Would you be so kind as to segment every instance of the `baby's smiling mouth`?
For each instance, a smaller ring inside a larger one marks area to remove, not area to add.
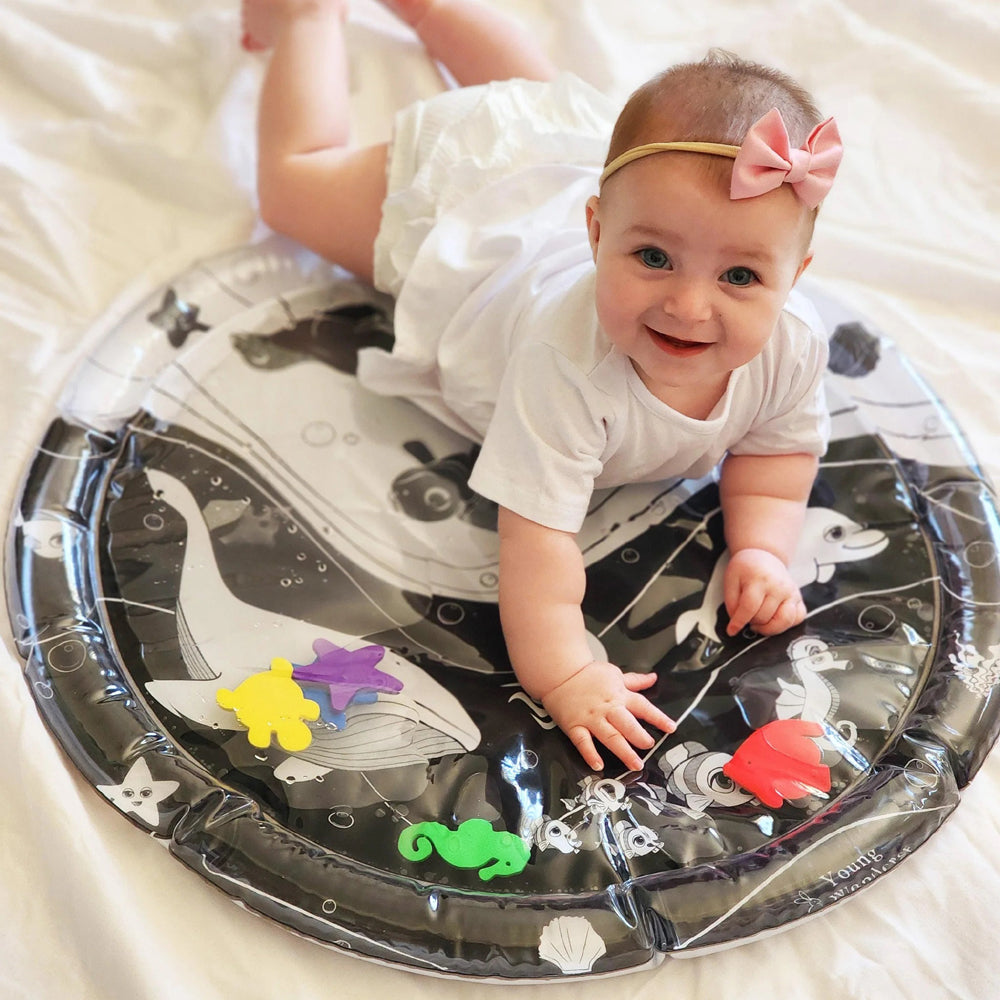
[[[676,338],[647,327],[652,340],[662,351],[673,356],[686,357],[698,354],[710,347],[711,343]]]

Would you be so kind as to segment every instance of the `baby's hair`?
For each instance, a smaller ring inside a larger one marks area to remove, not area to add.
[[[621,111],[612,134],[606,164],[630,148],[648,143],[670,141],[698,141],[740,146],[752,126],[773,107],[779,109],[793,148],[802,147],[811,132],[823,119],[810,94],[783,71],[744,59],[722,49],[713,49],[699,62],[678,64],[653,77],[633,93]],[[733,163],[732,159],[702,154],[679,154],[701,156],[706,174],[728,188]],[[818,210],[810,209],[803,235],[807,250]]]
[[[612,135],[606,163],[633,146],[656,141],[700,141],[740,145],[753,124],[775,106],[781,113],[793,148],[801,146],[822,117],[810,95],[796,81],[777,69],[747,60],[719,49],[713,49],[701,61],[676,65],[649,80],[631,95],[620,114]]]

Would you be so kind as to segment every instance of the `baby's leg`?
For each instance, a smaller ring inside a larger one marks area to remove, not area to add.
[[[386,145],[349,150],[349,98],[343,30],[348,0],[248,0],[244,7],[245,31],[258,34],[257,45],[275,44],[261,92],[258,125],[258,190],[261,216],[268,225],[369,282],[372,278],[373,249],[386,193]]]
[[[444,64],[461,85],[471,85],[519,77],[538,80],[549,80],[557,71],[537,42],[522,26],[495,8],[476,0],[381,0],[384,4],[416,31],[430,56]]]

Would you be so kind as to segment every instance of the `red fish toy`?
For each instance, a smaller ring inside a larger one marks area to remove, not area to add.
[[[796,719],[785,719],[771,722],[752,733],[740,746],[722,769],[729,778],[758,797],[763,804],[778,809],[785,800],[794,800],[813,794],[829,792],[831,785],[830,768],[820,763],[822,752],[812,738],[824,735],[820,723]]]

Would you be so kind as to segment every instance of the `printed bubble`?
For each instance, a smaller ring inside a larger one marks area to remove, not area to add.
[[[869,605],[858,616],[858,625],[867,632],[875,634],[887,632],[893,627],[896,621],[896,616],[891,610],[883,605]]]

